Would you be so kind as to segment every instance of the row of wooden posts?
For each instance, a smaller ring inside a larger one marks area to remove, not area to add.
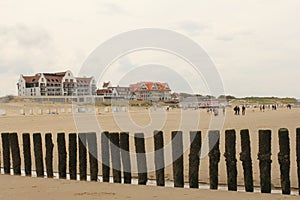
[[[91,181],[98,181],[98,154],[97,133],[69,133],[68,160],[67,155],[65,133],[57,133],[58,161],[58,168],[59,178],[64,179],[67,177],[67,159],[68,161],[70,180],[77,180],[77,151],[79,155],[79,170],[80,180],[87,180],[87,155],[89,156],[90,176]],[[114,183],[121,183],[122,178],[121,163],[123,168],[123,178],[125,184],[130,184],[132,180],[129,146],[129,134],[125,132],[119,133],[102,132],[101,135],[101,152],[102,172],[103,182],[109,182],[111,168]],[[260,172],[261,193],[271,193],[271,142],[272,132],[269,130],[259,130],[259,151],[258,155]],[[5,174],[10,174],[11,166],[11,162],[10,158],[12,157],[12,166],[14,175],[21,175],[21,160],[19,142],[17,133],[1,133],[2,141],[3,165]],[[290,194],[291,190],[290,183],[290,152],[289,131],[281,128],[278,132],[280,151],[278,154],[278,159],[280,166],[282,194]],[[237,191],[237,171],[236,144],[236,130],[225,130],[225,157],[226,161],[228,190]],[[190,133],[189,178],[189,184],[190,188],[199,188],[199,177],[200,155],[202,141],[200,130]],[[172,149],[173,169],[174,187],[184,187],[183,137],[181,131],[174,131],[172,134]],[[241,130],[240,134],[242,150],[240,154],[240,160],[242,161],[244,177],[245,191],[250,192],[254,191],[250,141],[249,130]],[[210,189],[218,189],[218,167],[221,156],[219,146],[220,131],[209,131],[208,135],[210,152],[209,153],[209,165]],[[157,186],[165,186],[164,135],[162,131],[154,131],[155,163]],[[148,181],[145,148],[145,139],[143,133],[136,133],[134,139],[138,171],[138,184],[145,185]],[[44,177],[44,161],[43,156],[42,138],[40,133],[33,134],[34,156],[37,177]],[[45,134],[45,168],[48,179],[53,177],[53,151],[54,145],[52,139],[52,134]],[[22,135],[25,172],[26,176],[32,176],[32,162],[31,153],[30,134],[24,133]],[[296,151],[297,155],[298,179],[300,185],[300,127],[297,131]]]

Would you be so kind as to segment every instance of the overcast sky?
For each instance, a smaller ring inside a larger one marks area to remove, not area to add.
[[[120,33],[140,28],[163,28],[173,30],[186,36],[198,43],[208,54],[215,64],[222,78],[226,94],[238,96],[288,96],[300,98],[299,80],[300,70],[300,0],[212,0],[208,1],[200,0],[171,0],[148,1],[142,0],[97,0],[75,1],[54,0],[50,1],[42,0],[29,0],[25,1],[9,0],[0,0],[0,95],[17,94],[16,84],[20,74],[28,75],[43,72],[62,71],[70,68],[76,75],[80,70],[81,66],[91,52],[103,42]],[[153,56],[154,60],[149,60],[152,56],[151,51],[136,55],[130,55],[117,61],[115,65],[126,67],[132,65],[142,66],[140,73],[132,72],[132,76],[126,75],[127,79],[117,80],[111,77],[112,82],[125,83],[136,80],[152,80],[160,78],[157,72],[160,68],[164,71],[167,64],[169,68],[182,62],[163,54]],[[168,81],[173,90],[180,91],[185,91],[188,83],[178,84],[176,74],[169,73],[169,77],[162,81]],[[194,92],[199,93],[208,93],[200,85]],[[147,67],[154,73],[147,75]],[[188,74],[184,79],[189,79]]]

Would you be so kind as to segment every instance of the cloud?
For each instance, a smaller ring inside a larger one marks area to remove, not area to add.
[[[106,3],[101,5],[102,8],[99,13],[101,14],[105,13],[103,14],[114,15],[128,15],[129,13],[122,7],[117,4],[113,3]]]
[[[178,24],[178,28],[183,30],[188,33],[188,34],[192,36],[196,36],[198,35],[205,30],[209,28],[208,26],[202,23],[194,21],[183,21]]]
[[[215,38],[218,40],[222,41],[226,41],[225,42],[231,41],[242,38],[247,37],[253,35],[253,32],[249,31],[238,31],[240,32],[236,32],[230,33],[221,34]]]
[[[33,27],[27,26],[23,24],[19,24],[14,26],[0,26],[0,73],[5,73],[12,72],[16,74],[25,73],[25,74],[34,72],[34,67],[42,65],[48,63],[49,65],[53,64],[53,41],[51,37],[46,30],[39,27]]]

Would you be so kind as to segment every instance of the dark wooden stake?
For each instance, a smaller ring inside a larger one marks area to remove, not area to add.
[[[18,137],[17,133],[13,133],[9,134],[9,139],[11,150],[12,155],[13,167],[14,175],[21,175],[21,161],[19,145]]]
[[[96,133],[88,133],[87,136],[88,148],[89,152],[90,170],[91,181],[97,181],[98,179],[98,157],[97,140]]]
[[[209,166],[210,184],[210,189],[215,190],[219,189],[218,188],[218,165],[220,161],[220,151],[219,146],[220,132],[218,131],[209,131],[208,135],[209,139],[209,150],[210,148],[209,157]]]
[[[87,157],[86,140],[86,134],[84,133],[80,133],[78,134],[79,152],[79,166],[80,176],[80,180],[85,181],[87,180]]]
[[[281,179],[282,194],[289,194],[291,193],[290,182],[290,150],[289,133],[288,129],[279,129],[278,134],[279,139],[280,151],[278,154],[278,160],[280,165]]]
[[[110,139],[110,143],[111,157],[112,161],[113,175],[113,179],[114,183],[121,183],[121,169],[120,152],[120,146],[119,137],[119,133],[110,133],[109,135]]]
[[[200,161],[200,157],[201,151],[200,153],[201,147],[201,131],[191,131],[190,134],[190,145],[189,164],[189,182],[190,188],[199,188],[199,175]]]
[[[300,128],[297,128],[296,131],[296,148],[297,164],[298,180],[298,186],[299,190],[298,188],[299,191],[298,192],[300,196]]]
[[[123,132],[121,133],[120,134],[120,142],[121,154],[123,169],[124,183],[127,184],[131,184],[131,177],[132,179],[131,170],[131,166],[129,148],[129,133]]]
[[[4,173],[6,174],[10,174],[10,146],[9,137],[9,133],[3,133],[1,134],[2,142],[3,155],[4,169]]]
[[[260,176],[261,192],[264,193],[271,193],[271,146],[271,130],[259,130],[259,151],[258,155],[260,171]]]
[[[37,177],[44,177],[44,169],[43,158],[42,145],[42,141],[41,134],[40,133],[36,133],[34,134],[33,135],[34,151],[35,159],[36,171]]]
[[[52,135],[51,133],[47,133],[45,136],[46,150],[46,159],[45,157],[46,167],[47,177],[49,178],[53,178],[53,151],[54,145],[52,139]]]
[[[155,155],[155,162],[156,178],[157,186],[165,186],[165,173],[164,148],[164,143],[163,132],[161,131],[154,131],[154,137]]]
[[[105,132],[101,133],[101,146],[102,164],[102,170],[103,182],[109,182],[110,172],[110,159],[109,142],[109,134],[108,132]]]
[[[180,131],[173,131],[172,134],[172,151],[173,169],[174,187],[184,187],[184,178],[183,155],[183,143],[182,132]]]
[[[66,148],[65,133],[58,133],[57,136],[58,154],[58,160],[59,178],[62,179],[66,179],[66,163],[67,155]]]
[[[226,162],[227,170],[227,178],[228,190],[233,191],[237,191],[237,167],[236,162],[237,164],[236,153],[236,134],[235,130],[226,130],[225,133],[225,154],[224,154]]]
[[[145,151],[145,147],[144,134],[142,133],[136,133],[134,136],[135,145],[136,151],[137,160],[138,174],[138,184],[141,185],[146,185],[147,183],[147,164]]]
[[[73,180],[77,180],[77,135],[76,133],[73,133],[69,134],[69,169],[70,179]]]
[[[240,134],[241,138],[241,147],[242,151],[240,154],[240,159],[242,162],[244,174],[244,180],[245,188],[246,192],[252,192],[254,191],[253,180],[253,172],[252,165],[251,152],[250,141],[249,130],[248,130],[244,129],[246,130],[241,130]]]
[[[24,159],[25,171],[25,175],[27,176],[31,176],[32,174],[32,164],[31,153],[31,149],[30,134],[29,133],[25,133],[22,135],[23,143],[23,149]]]

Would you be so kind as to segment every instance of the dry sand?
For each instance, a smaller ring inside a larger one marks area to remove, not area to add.
[[[223,155],[225,151],[224,139],[224,131],[227,129],[235,129],[237,132],[237,159],[241,149],[239,131],[242,129],[249,129],[251,142],[254,177],[254,185],[260,186],[259,177],[259,170],[257,157],[258,149],[258,129],[271,129],[273,134],[272,137],[272,183],[274,187],[280,187],[280,174],[279,165],[277,159],[277,154],[279,151],[278,138],[277,133],[279,128],[287,128],[290,130],[291,158],[291,184],[293,188],[298,188],[296,157],[296,128],[300,126],[300,109],[296,108],[291,110],[284,108],[280,108],[276,111],[267,110],[261,113],[257,108],[253,112],[251,108],[247,110],[246,116],[237,116],[233,115],[232,108],[228,108],[224,125],[221,131],[220,147],[222,156],[220,164],[219,175],[220,184],[227,184],[226,173],[226,167]],[[48,132],[55,133],[62,132],[69,133],[77,131],[72,114],[63,114],[53,115],[47,114],[41,115],[23,116],[19,115],[19,110],[24,107],[27,111],[32,108],[50,108],[55,109],[56,107],[67,108],[69,105],[59,104],[36,104],[28,103],[25,105],[21,103],[9,103],[5,104],[0,104],[0,109],[6,109],[7,116],[0,116],[0,132],[18,132],[19,134],[27,132],[32,133],[38,132],[43,134]],[[165,143],[169,143],[171,138],[171,131],[180,129],[181,110],[175,109],[168,112],[162,130],[164,131]],[[121,131],[116,122],[112,113],[105,113],[101,107],[101,114],[97,114],[97,119],[103,130],[112,132],[117,131]],[[204,110],[197,111],[190,110],[185,111],[191,122],[195,113],[200,114],[200,123],[197,129],[202,131],[204,141],[209,125],[211,115]],[[131,108],[130,116],[135,123],[141,126],[151,123],[151,119],[149,115],[149,109],[143,108]],[[208,157],[206,156],[201,160],[200,169],[200,182],[205,183],[209,183],[208,168]],[[241,163],[238,158],[238,184],[243,186],[243,171]],[[146,138],[146,152],[153,152],[153,137]],[[188,148],[184,155],[185,163],[185,181],[188,181],[188,156],[189,152]],[[172,180],[172,165],[166,166],[166,180]],[[183,130],[184,140],[186,145],[189,141],[189,135],[187,130]],[[148,166],[149,170],[153,165],[153,160],[147,158]],[[134,144],[132,136],[130,142],[131,151],[134,151]],[[132,160],[133,169],[136,168],[135,158],[131,158]],[[155,174],[151,171],[149,178],[154,180]],[[171,156],[170,152],[166,152],[165,156],[168,160]],[[56,158],[54,161],[55,165],[54,169],[57,170]],[[122,112],[116,114],[124,117]],[[56,137],[54,133],[53,139],[56,143]],[[101,175],[101,166],[99,169],[99,175]],[[19,137],[20,144],[23,143]]]
[[[143,200],[162,199],[170,199],[174,200],[185,199],[193,200],[197,199],[216,200],[238,200],[243,199],[252,200],[261,199],[270,200],[297,199],[300,197],[293,196],[271,195],[269,194],[247,193],[220,191],[216,191],[188,189],[182,189],[166,188],[146,186],[127,185],[102,183],[97,183],[61,180],[20,177],[7,176],[1,175],[0,178],[0,199],[21,199],[25,200],[38,199],[62,199],[66,200],[87,199],[103,199],[107,200],[118,199],[122,200],[126,199],[135,200],[145,199]]]

